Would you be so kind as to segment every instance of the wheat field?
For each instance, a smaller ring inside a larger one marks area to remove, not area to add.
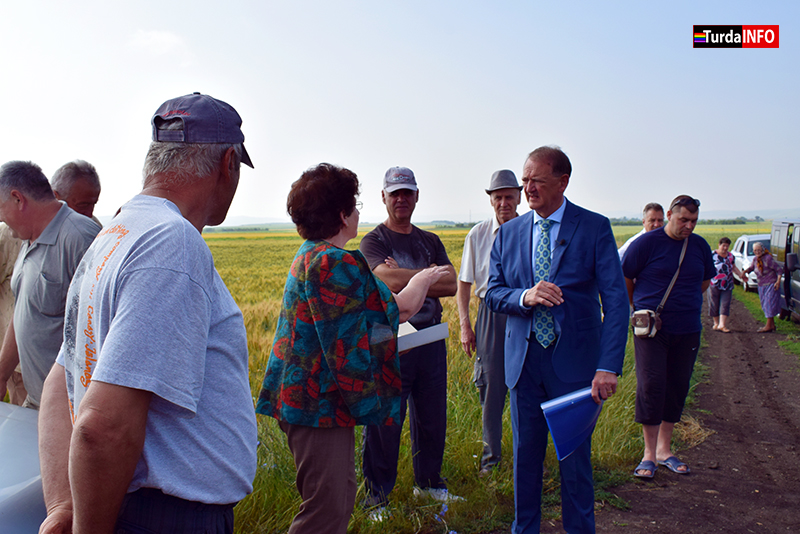
[[[458,313],[454,298],[444,298],[443,321],[449,322],[448,357],[448,429],[443,469],[450,491],[467,499],[447,506],[416,500],[412,494],[413,479],[408,424],[404,427],[397,484],[390,497],[391,517],[382,523],[370,523],[363,510],[356,506],[347,531],[354,533],[430,533],[439,532],[478,533],[507,529],[513,519],[512,438],[507,406],[504,418],[503,463],[489,478],[478,478],[479,458],[482,451],[480,409],[477,391],[472,382],[472,361],[460,347]],[[295,232],[206,233],[205,238],[214,256],[217,268],[243,313],[248,336],[251,388],[254,400],[258,394],[272,343],[286,276],[295,252],[303,241]],[[294,485],[295,468],[283,434],[273,419],[259,415],[258,467],[253,492],[236,507],[236,533],[285,533],[301,501]],[[597,507],[615,504],[615,496],[605,490],[626,479],[642,450],[640,428],[633,420],[636,381],[633,371],[632,344],[629,340],[623,373],[617,394],[605,405],[593,437]],[[551,445],[546,464],[550,475],[545,482],[545,518],[559,514],[558,463]],[[458,272],[466,229],[433,229],[443,241],[451,261]],[[703,227],[699,230],[715,248],[717,238],[724,234],[733,240],[743,233],[754,233],[755,229],[742,225],[736,228]],[[619,244],[638,231],[639,227],[617,227],[614,233]],[[472,296],[471,315],[474,324],[478,300]],[[347,245],[355,250],[366,230]],[[356,464],[360,466],[360,453],[357,449]],[[356,429],[358,445],[360,441],[360,429]],[[358,500],[364,496],[360,486]]]

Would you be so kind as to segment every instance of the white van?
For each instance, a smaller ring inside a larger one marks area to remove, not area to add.
[[[798,255],[800,255],[800,219],[792,220],[774,220],[772,228],[771,241],[774,245],[771,250],[773,256],[784,268],[784,273],[781,285],[781,309],[780,317],[784,319],[793,318],[800,323],[800,266],[798,266]]]

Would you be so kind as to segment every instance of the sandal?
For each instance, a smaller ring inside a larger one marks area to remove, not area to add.
[[[671,471],[678,474],[685,475],[691,472],[690,468],[685,463],[680,461],[676,456],[670,456],[665,460],[657,462],[660,464],[667,467]],[[679,467],[685,467],[685,470],[680,470]]]
[[[643,460],[635,469],[633,475],[638,478],[648,479],[652,479],[657,471],[658,467],[655,463],[649,460]],[[639,473],[639,471],[650,471],[650,475]]]

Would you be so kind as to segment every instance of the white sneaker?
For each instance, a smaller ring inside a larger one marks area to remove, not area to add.
[[[425,496],[429,497],[439,502],[445,503],[452,502],[465,501],[465,498],[449,493],[448,489],[444,488],[425,488],[413,487],[413,495],[418,498]]]
[[[391,515],[386,506],[379,506],[369,511],[367,515],[369,521],[375,523],[384,522],[382,521],[386,520],[391,517]]]

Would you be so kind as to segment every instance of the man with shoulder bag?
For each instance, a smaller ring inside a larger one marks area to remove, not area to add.
[[[709,246],[703,238],[692,233],[698,221],[700,201],[687,195],[681,195],[673,200],[667,213],[668,223],[663,227],[647,233],[630,245],[622,264],[630,301],[634,311],[632,319],[636,365],[637,384],[635,420],[643,426],[645,448],[642,461],[633,472],[636,477],[652,479],[659,464],[678,474],[688,474],[691,469],[672,454],[671,441],[674,425],[680,420],[700,342],[701,324],[700,319],[703,295],[716,273]]]

